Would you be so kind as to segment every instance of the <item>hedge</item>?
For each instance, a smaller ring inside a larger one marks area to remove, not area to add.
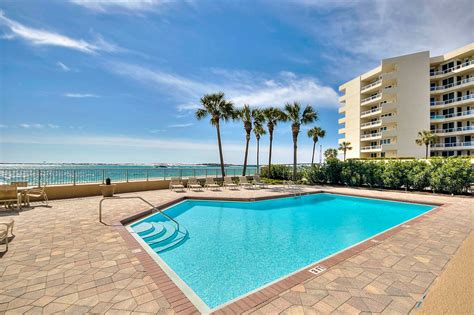
[[[474,181],[474,168],[469,158],[455,157],[447,158],[432,158],[428,160],[378,160],[374,161],[350,160],[343,162],[337,159],[327,160],[325,164],[312,166],[299,169],[299,177],[304,178],[311,184],[341,184],[351,186],[417,190],[421,191],[429,189],[435,192],[458,194],[465,192]],[[272,172],[268,175],[268,169],[262,168],[262,176],[277,179],[291,179],[291,167],[280,165],[272,165]]]

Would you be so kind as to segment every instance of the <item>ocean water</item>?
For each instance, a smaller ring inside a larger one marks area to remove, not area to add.
[[[0,183],[9,183],[13,181],[27,181],[32,185],[45,184],[49,185],[62,184],[103,183],[107,177],[116,182],[168,179],[171,177],[181,177],[185,178],[191,176],[203,177],[210,176],[220,177],[221,171],[219,166],[193,165],[165,166],[141,165],[125,164],[121,165],[99,164],[0,164]],[[225,168],[226,175],[237,176],[242,174],[243,166],[229,166]],[[247,167],[246,175],[255,175],[257,167],[251,165]]]
[[[189,233],[189,238],[177,246],[159,254],[166,263],[211,309],[353,245],[430,210],[433,206],[327,194],[316,194],[299,197],[275,199],[255,202],[186,201],[167,209],[166,213],[177,220]],[[144,222],[159,222],[163,220],[162,215],[156,214],[132,225],[135,229]]]

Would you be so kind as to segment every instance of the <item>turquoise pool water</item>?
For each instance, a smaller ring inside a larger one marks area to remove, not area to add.
[[[176,219],[181,226],[175,246],[170,246],[151,244],[151,246],[166,263],[211,309],[333,254],[430,210],[433,206],[327,194],[315,194],[292,198],[284,198],[253,202],[232,202],[187,200],[170,208],[165,212]],[[163,235],[162,228],[150,229],[152,224],[165,223],[165,229],[170,229],[171,222],[165,222],[161,214],[155,214],[130,226],[149,244],[158,235]]]

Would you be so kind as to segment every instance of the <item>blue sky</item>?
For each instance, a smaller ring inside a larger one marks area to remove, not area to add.
[[[449,1],[313,1],[305,0],[283,1],[206,1],[120,0],[26,1],[0,0],[0,162],[125,162],[144,163],[157,162],[184,163],[217,162],[218,158],[214,129],[205,121],[199,122],[194,119],[194,112],[202,94],[222,91],[238,106],[282,106],[290,100],[312,105],[320,114],[316,124],[327,130],[327,136],[319,142],[326,148],[337,146],[338,85],[378,65],[381,58],[430,49],[435,56],[472,42],[473,4],[465,0]],[[241,163],[243,159],[244,133],[240,123],[227,123],[222,130],[226,163]],[[290,163],[292,159],[291,133],[289,125],[281,124],[276,128],[274,161]],[[299,161],[309,162],[312,144],[304,129],[299,138]],[[266,161],[268,136],[261,140],[262,161]],[[250,163],[255,161],[255,140],[251,140]]]

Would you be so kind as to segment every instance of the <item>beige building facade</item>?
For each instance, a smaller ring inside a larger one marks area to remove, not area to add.
[[[438,141],[430,147],[430,156],[474,155],[474,44],[470,44],[442,56],[431,57],[428,51],[401,56],[382,60],[380,66],[341,85],[339,89],[343,94],[340,98],[341,106],[338,111],[344,116],[339,121],[341,138],[338,142],[350,142],[352,147],[347,153],[347,158],[371,158],[412,157],[421,158],[425,156],[425,148],[417,145],[415,140],[419,131],[430,130],[438,135]]]

